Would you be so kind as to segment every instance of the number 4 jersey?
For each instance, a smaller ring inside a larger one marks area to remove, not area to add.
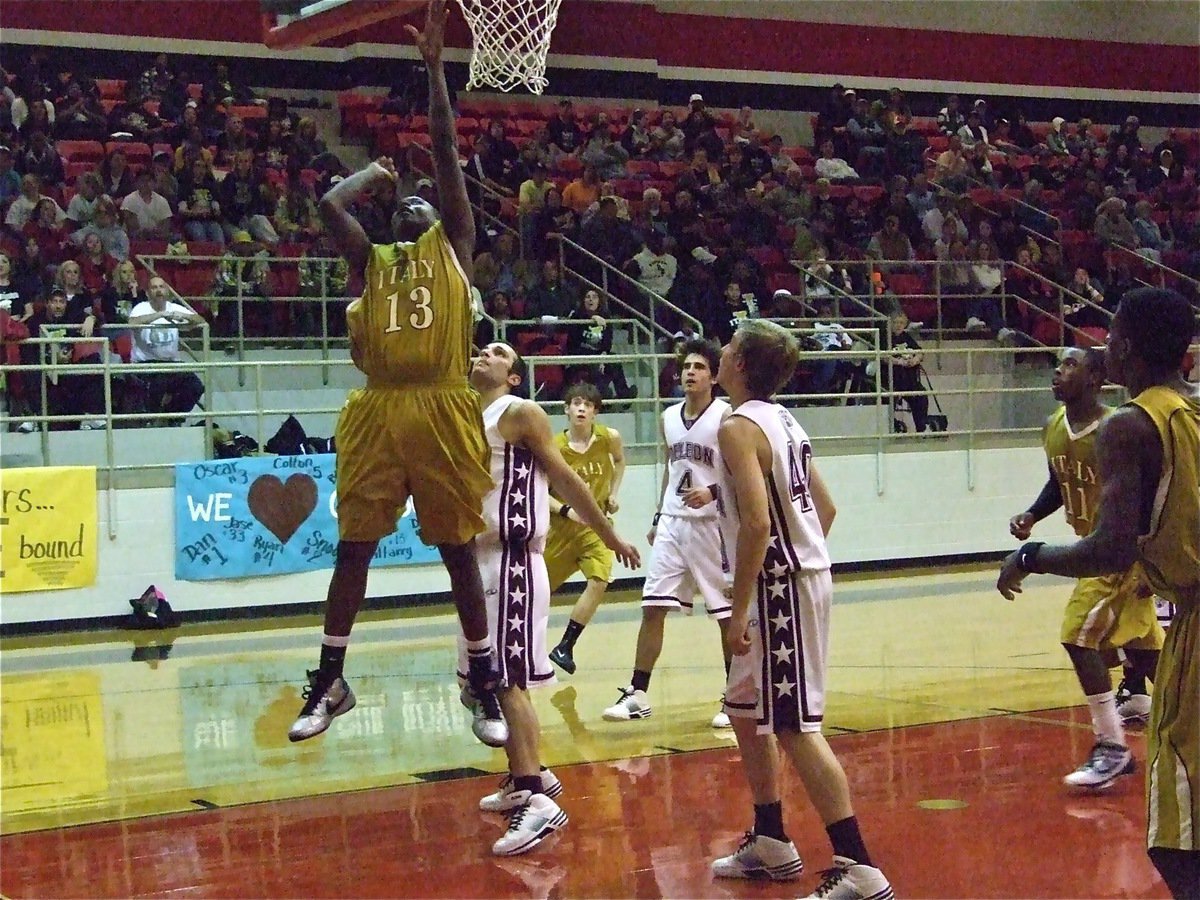
[[[346,308],[353,361],[368,377],[368,383],[392,385],[414,384],[451,386],[465,383],[469,367],[473,322],[473,310],[469,283],[439,220],[414,242],[373,245],[366,268],[364,294]]]
[[[685,506],[683,494],[693,487],[706,487],[718,484],[721,473],[717,433],[730,404],[720,399],[714,399],[696,419],[689,423],[684,418],[685,403],[680,403],[665,410],[662,416],[662,422],[667,454],[667,486],[661,507],[662,515],[693,518],[715,518],[717,514],[716,504],[709,504],[698,509]]]
[[[830,569],[830,561],[824,535],[809,487],[809,473],[812,456],[811,444],[806,433],[790,412],[780,405],[753,399],[738,406],[730,415],[744,417],[758,425],[768,439],[772,458],[771,471],[765,476],[770,524],[770,541],[762,572],[770,578],[778,578],[790,572]],[[740,521],[732,479],[724,462],[722,469],[719,504],[721,534],[727,557],[728,577],[732,579],[736,564],[737,537]]]

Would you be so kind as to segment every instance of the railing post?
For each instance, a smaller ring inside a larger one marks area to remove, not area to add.
[[[237,282],[236,299],[238,330],[236,341],[237,345],[237,355],[239,363],[245,363],[245,348],[243,295],[240,263],[236,263],[237,268],[235,269]],[[239,374],[238,378],[239,386],[245,386],[245,369],[243,365],[239,365]]]
[[[319,263],[320,269],[320,281],[321,335],[322,379],[323,385],[328,385],[330,376],[329,355],[328,312],[329,305],[327,272],[330,260],[323,260]]]

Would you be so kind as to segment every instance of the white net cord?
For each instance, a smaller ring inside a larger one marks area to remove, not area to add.
[[[545,74],[547,55],[561,0],[458,0],[475,41],[469,68],[468,90],[487,85],[506,92],[522,84],[535,94],[540,94],[548,84]]]

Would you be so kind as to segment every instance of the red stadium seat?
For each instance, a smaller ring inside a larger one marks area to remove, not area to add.
[[[66,163],[80,162],[99,163],[105,158],[105,148],[100,142],[83,140],[61,140],[56,142],[56,149]]]

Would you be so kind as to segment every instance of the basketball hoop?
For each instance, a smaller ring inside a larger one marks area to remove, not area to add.
[[[540,94],[548,84],[545,74],[547,55],[561,0],[458,0],[473,37],[473,48],[469,68],[468,90],[487,85],[506,92],[524,84],[533,94]]]

